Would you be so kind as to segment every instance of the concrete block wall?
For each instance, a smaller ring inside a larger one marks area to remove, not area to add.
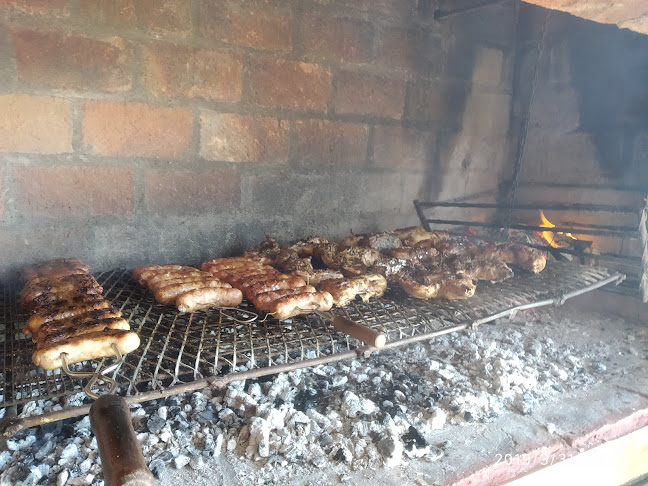
[[[262,239],[265,232],[286,240],[317,233],[337,238],[349,233],[393,228],[417,222],[412,199],[458,198],[485,185],[494,187],[510,161],[508,128],[512,81],[510,75],[517,18],[516,7],[496,7],[490,18],[480,12],[439,24],[422,14],[415,0],[346,1],[338,0],[0,0],[0,275],[8,279],[24,264],[53,257],[77,255],[99,270],[151,262],[197,262],[202,259],[239,252]]]

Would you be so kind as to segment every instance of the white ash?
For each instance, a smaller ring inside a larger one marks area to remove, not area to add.
[[[513,321],[494,326],[485,325],[474,331],[448,335],[391,351],[377,353],[367,359],[357,359],[245,382],[234,382],[224,391],[205,390],[131,406],[133,425],[149,466],[156,476],[169,467],[201,470],[209,459],[228,453],[238,466],[237,484],[278,484],[307,465],[319,468],[343,465],[350,470],[398,466],[413,460],[442,461],[446,444],[435,442],[435,434],[444,427],[459,427],[471,422],[487,423],[504,414],[530,414],[538,404],[555,395],[595,384],[602,376],[626,372],[614,355],[648,356],[648,331],[637,327],[624,342],[596,338],[593,318],[598,327],[626,324],[598,316],[561,313],[554,309],[519,314]],[[0,485],[103,485],[99,455],[88,417],[57,422],[31,429],[7,441],[7,450],[0,453]],[[24,416],[84,403],[85,395],[79,393],[66,399],[33,401],[23,407]],[[257,464],[256,477],[242,473],[250,468],[245,464]],[[554,434],[557,425],[548,423],[545,428]],[[339,479],[343,482],[350,477],[343,473]]]

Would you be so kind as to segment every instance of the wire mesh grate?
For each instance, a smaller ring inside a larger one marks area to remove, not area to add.
[[[131,278],[130,271],[116,270],[97,275],[106,296],[122,313],[141,337],[140,349],[126,356],[121,365],[108,375],[117,381],[117,393],[128,396],[165,390],[206,378],[235,374],[245,370],[264,369],[269,373],[291,364],[301,368],[311,365],[319,358],[333,359],[348,357],[350,351],[362,347],[362,343],[334,330],[330,323],[315,313],[280,322],[273,319],[256,319],[253,307],[246,303],[234,309],[214,309],[181,315],[174,308],[156,303],[152,294]],[[558,303],[572,296],[622,279],[623,275],[601,268],[553,262],[539,276],[520,272],[511,279],[497,284],[479,283],[475,297],[461,301],[434,300],[426,301],[415,299],[396,289],[389,289],[383,298],[366,303],[356,302],[334,312],[385,334],[389,348],[489,321],[525,307]],[[3,347],[3,367],[0,379],[0,408],[23,404],[32,400],[66,396],[83,391],[84,381],[71,378],[59,370],[45,371],[33,365],[31,357],[34,347],[30,338],[21,333],[27,316],[18,304],[16,288],[8,284],[0,291],[0,337]],[[74,365],[80,370],[92,370],[111,362],[107,359]]]

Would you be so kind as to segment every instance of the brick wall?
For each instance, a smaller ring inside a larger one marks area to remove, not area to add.
[[[335,237],[354,232],[392,228],[417,222],[411,201],[415,198],[454,198],[487,186],[493,189],[508,165],[512,48],[518,16],[515,7],[500,7],[441,23],[426,19],[413,0],[348,1],[336,0],[0,0],[0,246],[3,250],[0,273],[9,276],[25,262],[75,254],[100,269],[150,262],[195,262],[210,256],[232,254],[260,240],[265,232],[287,239],[318,233]]]

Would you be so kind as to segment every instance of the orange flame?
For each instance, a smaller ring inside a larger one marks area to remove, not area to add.
[[[542,231],[541,234],[544,239],[554,248],[559,248],[567,246],[563,245],[556,241],[556,235],[563,235],[567,237],[576,240],[578,239],[570,233],[558,232],[555,233],[551,231]],[[550,228],[555,228],[556,226],[547,219],[543,211],[540,209],[540,215],[542,222],[541,227]]]

